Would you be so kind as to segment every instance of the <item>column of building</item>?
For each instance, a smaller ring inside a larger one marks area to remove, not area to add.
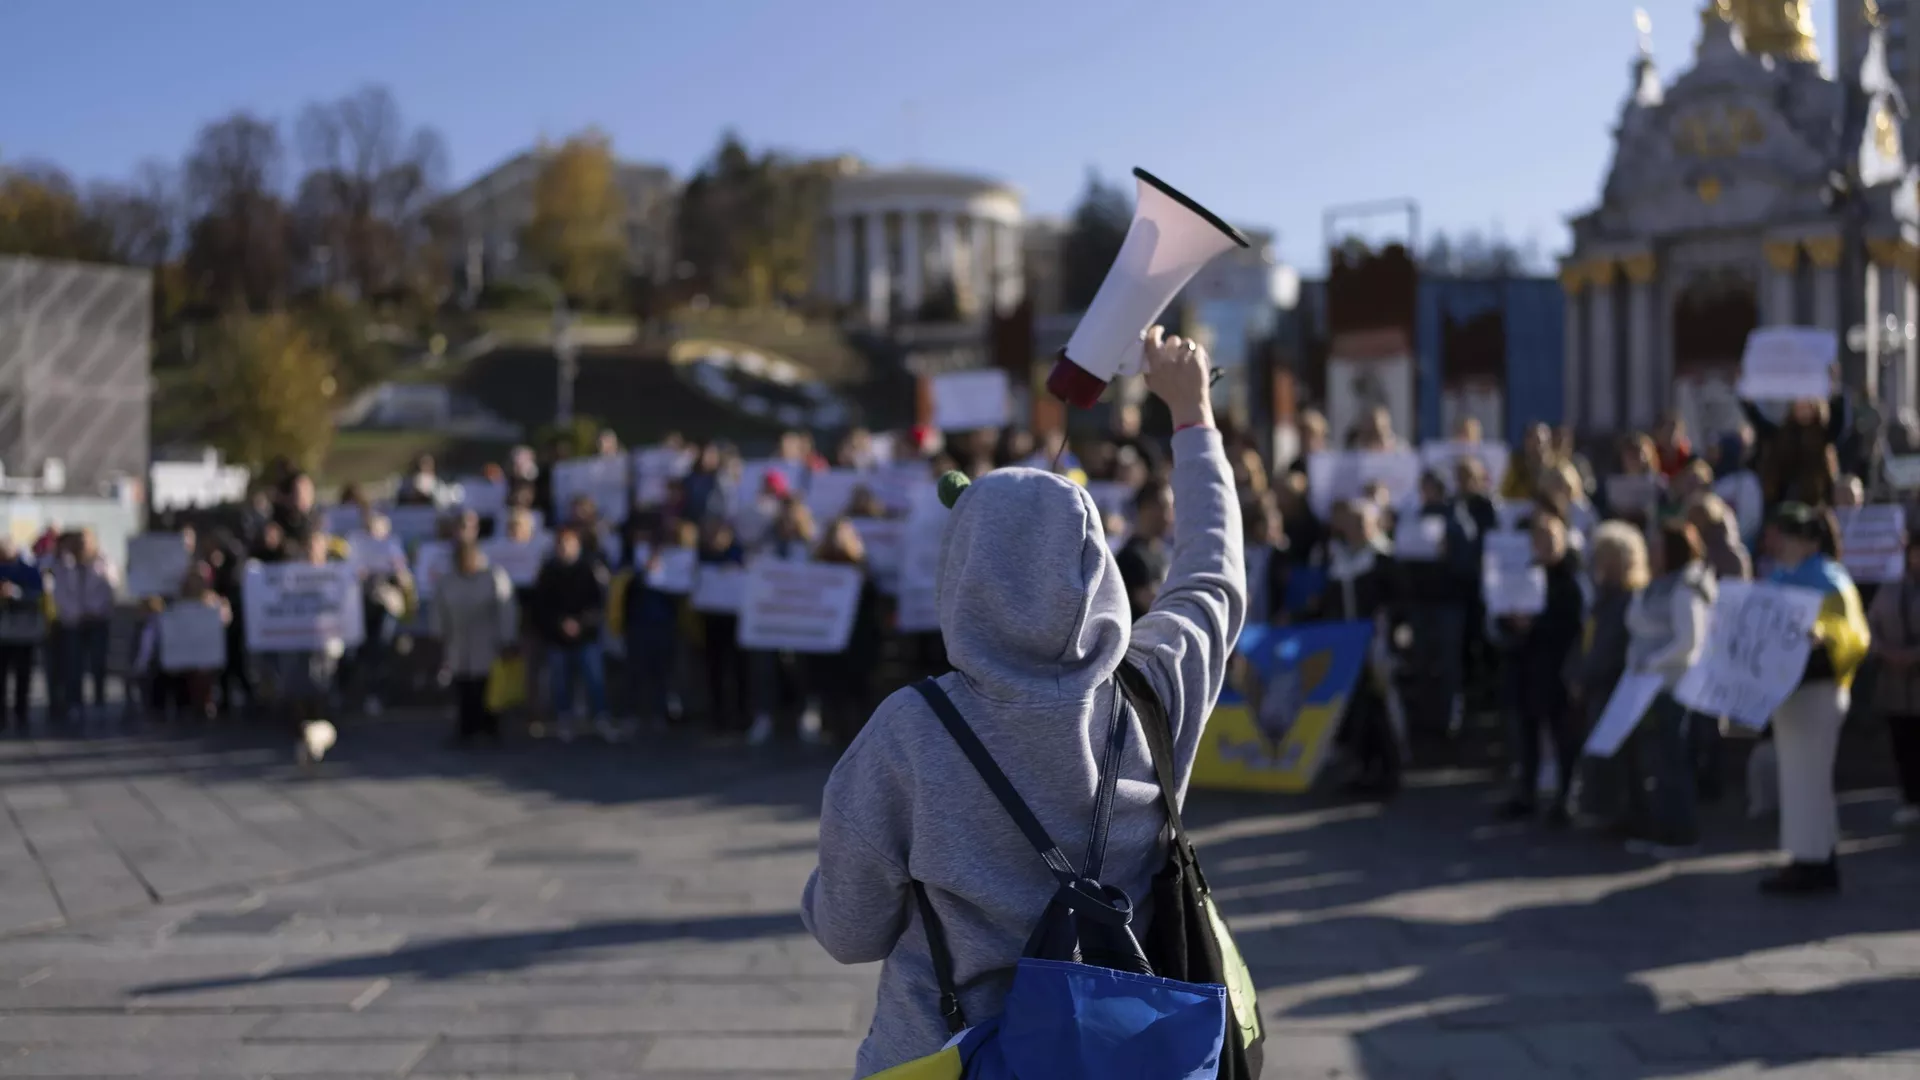
[[[1580,265],[1568,262],[1561,270],[1560,278],[1564,295],[1564,316],[1563,415],[1565,422],[1583,431],[1591,427],[1588,396],[1584,392],[1583,381],[1588,365],[1585,353],[1586,291],[1586,273]]]
[[[1618,371],[1615,307],[1616,301],[1616,266],[1611,259],[1600,259],[1589,263],[1586,271],[1590,297],[1588,309],[1587,390],[1589,397],[1588,415],[1595,430],[1609,431],[1616,429],[1624,418],[1624,407],[1617,401]]]
[[[1764,242],[1763,251],[1767,268],[1767,277],[1761,296],[1761,324],[1771,326],[1789,326],[1797,323],[1797,286],[1801,255],[1801,245],[1797,239],[1781,239]]]
[[[1642,429],[1650,427],[1668,396],[1659,371],[1656,327],[1655,284],[1658,266],[1656,257],[1651,251],[1636,253],[1621,260],[1620,265],[1626,279],[1629,339],[1623,360],[1626,367],[1624,383],[1626,400],[1621,409],[1626,425]]]
[[[1813,268],[1813,321],[1816,326],[1838,331],[1842,315],[1840,309],[1840,283],[1839,269],[1842,251],[1842,241],[1836,234],[1803,238],[1802,245]]]

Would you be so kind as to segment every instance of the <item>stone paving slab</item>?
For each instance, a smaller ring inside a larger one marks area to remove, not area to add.
[[[809,1080],[846,1076],[872,1014],[875,967],[840,967],[804,935],[794,905],[810,867],[824,756],[681,744],[616,749],[540,744],[470,757],[440,748],[437,729],[405,722],[347,730],[338,751],[313,778],[300,775],[283,749],[232,731],[201,739],[129,734],[86,740],[0,740],[0,1078],[21,1077],[514,1077]],[[1415,788],[1392,806],[1197,794],[1189,810],[1218,892],[1262,989],[1271,1080],[1398,1080],[1740,1078],[1920,1078],[1920,845],[1886,827],[1887,793],[1852,792],[1845,811],[1847,893],[1834,900],[1779,904],[1753,894],[1768,859],[1766,829],[1715,814],[1706,853],[1672,865],[1649,864],[1589,835],[1490,825],[1481,789]]]

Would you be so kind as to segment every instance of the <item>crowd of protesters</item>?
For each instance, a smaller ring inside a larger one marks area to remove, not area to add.
[[[1336,443],[1319,413],[1300,417],[1296,457],[1270,464],[1248,438],[1226,433],[1245,524],[1252,623],[1370,620],[1380,629],[1340,731],[1342,781],[1354,792],[1375,797],[1395,791],[1412,747],[1460,735],[1472,717],[1499,713],[1513,788],[1499,815],[1561,827],[1583,817],[1655,858],[1686,854],[1700,841],[1697,804],[1721,794],[1723,720],[1691,713],[1670,692],[1701,653],[1718,582],[1764,577],[1821,589],[1836,599],[1840,628],[1815,646],[1804,686],[1766,732],[1747,786],[1760,804],[1776,796],[1791,862],[1768,888],[1795,891],[1838,887],[1832,772],[1840,722],[1873,625],[1867,709],[1886,717],[1903,786],[1902,823],[1920,819],[1920,591],[1907,581],[1880,589],[1868,612],[1842,567],[1831,507],[1859,504],[1866,462],[1850,441],[1845,398],[1749,412],[1741,430],[1696,449],[1677,419],[1619,440],[1617,462],[1591,462],[1568,433],[1533,424],[1495,477],[1473,421],[1452,432],[1454,453],[1399,498],[1382,482],[1334,493],[1311,490],[1316,453],[1408,451],[1385,409],[1370,411]],[[1121,496],[1101,504],[1133,609],[1145,611],[1167,571],[1174,520],[1167,440],[1142,433],[1138,410],[1118,406],[1106,435],[1073,442],[1016,429],[948,434],[850,432],[824,455],[806,433],[784,434],[767,467],[751,471],[732,445],[668,440],[683,465],[650,503],[635,499],[624,521],[604,522],[590,497],[555,501],[554,469],[567,455],[520,448],[481,478],[505,490],[499,508],[482,515],[423,457],[383,505],[350,488],[327,507],[305,473],[271,476],[239,518],[186,537],[195,557],[177,601],[217,606],[228,629],[226,670],[150,678],[145,689],[153,709],[214,715],[252,710],[263,675],[273,701],[379,715],[384,690],[424,656],[457,715],[456,740],[500,738],[502,712],[524,717],[529,732],[622,741],[675,726],[759,744],[779,738],[846,743],[886,688],[945,666],[938,633],[896,633],[897,602],[870,561],[860,522],[901,512],[875,484],[858,486],[840,517],[816,522],[803,489],[823,471],[888,469],[929,481],[950,468],[976,475],[1007,464],[1039,465]],[[54,717],[104,696],[106,628],[119,581],[87,533],[72,533],[22,552],[0,544],[0,680],[12,679],[15,721],[22,719],[37,644],[44,642]],[[249,658],[241,592],[247,562],[346,559],[346,531],[384,539],[400,506],[432,506],[452,557],[424,602],[408,559],[361,567],[365,642],[344,655]],[[650,570],[685,548],[703,565],[739,566],[759,554],[854,565],[867,574],[845,651],[812,656],[741,649],[734,613],[695,610],[684,591],[656,588]],[[1534,615],[1487,615],[1483,549],[1496,532],[1525,534],[1545,582],[1545,603]],[[1581,760],[1580,747],[1626,672],[1660,675],[1665,691],[1617,755]],[[486,558],[489,540],[552,538],[538,573],[516,583]],[[1440,540],[1416,557],[1396,557],[1395,538],[1412,523]],[[627,455],[611,432],[595,448],[604,457]],[[143,636],[135,674],[152,671],[151,642]],[[53,625],[27,632],[28,611]]]

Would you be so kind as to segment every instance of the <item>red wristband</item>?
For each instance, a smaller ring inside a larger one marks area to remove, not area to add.
[[[1191,428],[1205,428],[1211,426],[1204,422],[1191,422],[1176,426],[1175,431],[1175,435]]]

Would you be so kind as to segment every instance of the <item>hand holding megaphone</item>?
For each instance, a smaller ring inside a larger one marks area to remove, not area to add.
[[[1191,426],[1212,426],[1210,359],[1205,349],[1194,341],[1176,336],[1165,336],[1162,326],[1156,325],[1148,329],[1143,350],[1143,369],[1147,387],[1167,405],[1176,429]]]
[[[1095,404],[1113,378],[1140,371],[1148,329],[1175,296],[1212,258],[1235,247],[1248,248],[1251,243],[1231,226],[1199,204],[1138,167],[1134,171],[1138,186],[1135,216],[1120,251],[1096,295],[1047,379],[1047,391],[1068,404],[1086,408]]]

